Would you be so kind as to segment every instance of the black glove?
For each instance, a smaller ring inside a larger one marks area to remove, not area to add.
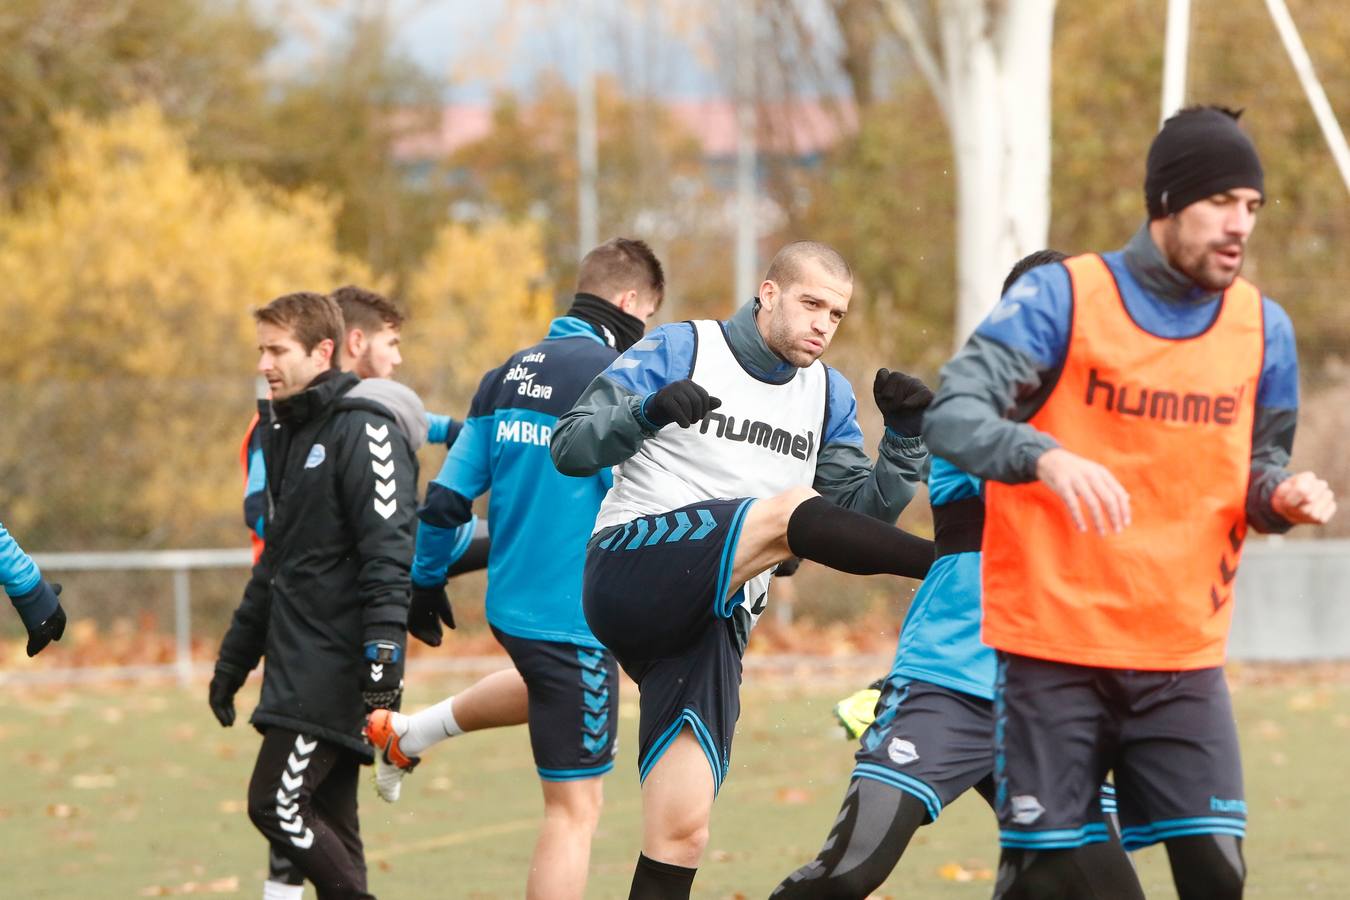
[[[933,399],[933,392],[919,379],[901,372],[894,372],[884,368],[878,370],[874,381],[873,392],[876,405],[881,412],[886,427],[897,434],[908,437],[918,436],[921,432],[923,414]]]
[[[684,428],[705,418],[709,412],[721,406],[720,399],[710,396],[705,389],[688,378],[667,385],[647,397],[642,406],[642,415],[658,429],[672,423]]]
[[[367,641],[364,647],[362,669],[362,695],[367,713],[380,708],[394,708],[400,697],[403,685],[404,657],[403,647],[394,641],[385,639]]]
[[[413,585],[408,616],[408,632],[421,641],[433,647],[441,646],[442,636],[441,621],[451,630],[456,627],[445,584],[435,587],[424,587]]]
[[[61,585],[40,580],[36,587],[27,593],[10,599],[28,631],[27,654],[31,659],[51,642],[61,638],[66,624],[66,615],[58,600],[62,590]]]
[[[234,697],[246,679],[247,673],[225,663],[217,662],[208,692],[208,703],[214,715],[223,727],[231,727],[236,717]]]
[[[779,564],[774,571],[774,578],[786,578],[791,577],[796,574],[802,561],[800,557],[793,556]]]

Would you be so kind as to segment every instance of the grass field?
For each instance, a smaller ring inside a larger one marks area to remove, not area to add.
[[[244,791],[259,739],[249,727],[220,730],[206,709],[204,683],[189,694],[164,684],[66,689],[8,688],[0,706],[0,756],[6,781],[0,803],[0,895],[7,898],[113,898],[191,894],[259,896],[266,854],[244,811]],[[523,729],[469,735],[436,748],[408,781],[400,804],[385,806],[364,783],[361,807],[373,888],[383,899],[520,897],[539,810],[538,788]],[[750,673],[729,777],[715,809],[710,846],[693,892],[698,898],[765,897],[780,878],[813,855],[829,828],[851,765],[851,747],[830,720],[830,705],[857,681]],[[1237,676],[1234,694],[1243,742],[1252,821],[1246,847],[1250,870],[1248,896],[1262,898],[1344,897],[1350,880],[1345,811],[1350,802],[1345,763],[1350,736],[1350,685],[1342,678],[1252,674],[1249,669]],[[993,819],[978,798],[964,798],[920,834],[879,897],[988,898],[996,852]],[[626,684],[618,765],[607,781],[607,806],[594,847],[589,897],[623,897],[639,846],[640,824],[634,754],[636,693]],[[1156,848],[1136,856],[1149,897],[1173,897],[1164,852]],[[465,683],[463,678],[437,677],[412,683],[408,707],[418,708]],[[256,680],[240,694],[245,715],[256,698]]]

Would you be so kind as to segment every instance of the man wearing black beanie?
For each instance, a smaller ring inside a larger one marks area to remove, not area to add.
[[[1297,363],[1292,324],[1280,307],[1238,276],[1265,192],[1261,161],[1233,111],[1195,106],[1170,117],[1149,149],[1145,187],[1148,220],[1121,251],[1083,255],[1032,270],[1015,283],[949,364],[922,430],[931,452],[986,480],[986,517],[983,535],[983,641],[998,652],[997,801],[1002,851],[995,897],[1088,896],[1075,888],[1088,846],[1108,839],[1096,799],[1097,782],[1110,770],[1117,785],[1122,842],[1129,850],[1165,843],[1179,898],[1240,898],[1246,876],[1241,847],[1247,818],[1237,738],[1222,670],[1233,603],[1233,585],[1246,532],[1282,533],[1296,524],[1328,522],[1337,507],[1329,487],[1312,472],[1287,472],[1297,416]],[[1122,885],[1112,897],[1140,897]]]

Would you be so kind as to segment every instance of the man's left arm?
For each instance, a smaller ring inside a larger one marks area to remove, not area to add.
[[[1246,501],[1247,519],[1254,531],[1280,535],[1299,523],[1319,524],[1335,513],[1335,500],[1325,482],[1309,471],[1293,475],[1288,469],[1296,429],[1299,399],[1297,352],[1293,328],[1289,316],[1273,301],[1263,298],[1265,329],[1264,362],[1258,388],[1252,446],[1251,473]]]
[[[416,465],[408,442],[391,420],[365,413],[352,415],[353,427],[340,464],[340,496],[355,537],[355,550],[359,565],[355,588],[362,607],[363,691],[368,706],[389,706],[396,698],[401,685],[406,636],[416,515]]]
[[[857,402],[850,384],[836,371],[829,369],[829,392],[825,434],[822,440],[813,488],[838,505],[887,522],[894,522],[913,497],[926,474],[929,457],[920,433],[923,409],[933,394],[917,380],[897,372],[880,371],[874,386],[874,395],[887,426],[880,444],[877,462],[874,466],[863,449],[863,435],[857,423]]]

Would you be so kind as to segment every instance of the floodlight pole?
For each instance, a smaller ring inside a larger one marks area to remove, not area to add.
[[[1323,87],[1315,72],[1305,46],[1284,0],[1265,0],[1269,11],[1334,158],[1345,185],[1350,191],[1350,149]]]
[[[577,104],[578,208],[578,257],[583,256],[598,244],[597,158],[594,18],[594,0],[580,0],[578,9],[579,41]]]
[[[735,65],[737,144],[736,189],[735,295],[732,302],[738,307],[756,293],[758,275],[756,206],[757,197],[756,168],[754,42],[755,0],[735,0],[735,19],[736,56]]]
[[[1184,106],[1186,92],[1191,0],[1169,0],[1167,12],[1161,112],[1160,123]]]

